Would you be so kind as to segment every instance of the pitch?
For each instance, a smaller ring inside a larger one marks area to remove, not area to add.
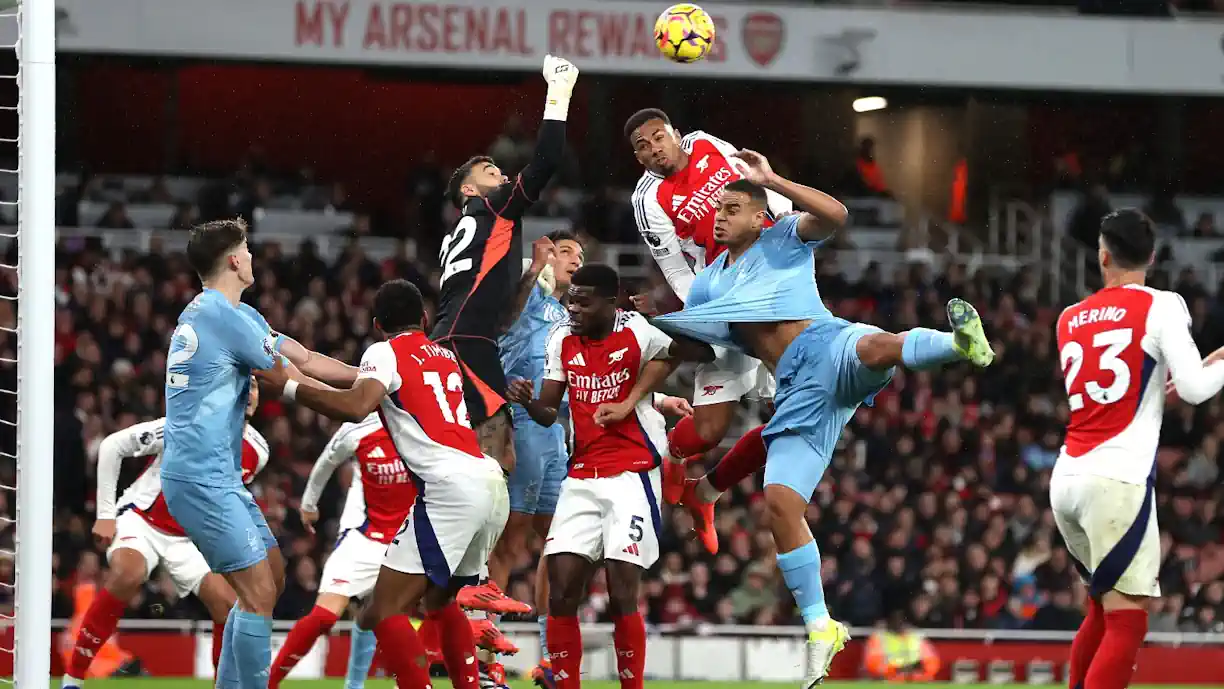
[[[123,689],[211,689],[212,681],[195,679],[133,678],[125,679],[91,680],[86,685],[91,688]],[[679,682],[655,682],[648,679],[647,683],[653,689],[792,689],[799,683]],[[288,689],[336,689],[343,686],[343,680],[339,678],[322,680],[287,680],[281,685]],[[821,686],[831,689],[879,689],[890,685],[880,682],[828,682]],[[1032,685],[1022,684],[998,685],[984,684],[949,685],[970,689],[1033,689]],[[1208,689],[1224,685],[1135,685],[1132,689]],[[585,689],[619,689],[619,681],[583,681]],[[392,689],[394,685],[391,680],[369,680],[365,686],[369,689]],[[534,685],[528,680],[510,681],[511,689],[533,689]],[[443,679],[434,681],[434,689],[449,689],[449,683]]]

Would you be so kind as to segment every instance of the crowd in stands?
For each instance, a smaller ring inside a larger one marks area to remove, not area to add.
[[[808,512],[822,551],[826,591],[834,614],[854,625],[870,625],[901,609],[917,626],[1069,630],[1076,628],[1085,592],[1061,543],[1047,504],[1047,487],[1068,412],[1053,343],[1054,309],[1045,305],[1036,274],[972,275],[956,264],[939,274],[917,264],[888,279],[874,266],[852,282],[829,260],[820,266],[820,288],[835,313],[899,332],[918,325],[941,327],[945,299],[957,295],[978,304],[997,343],[997,364],[978,374],[960,366],[936,373],[900,374],[870,408],[862,408],[842,437],[840,449]],[[164,351],[178,313],[198,289],[182,255],[142,254],[111,255],[87,240],[62,241],[57,257],[56,418],[55,617],[71,617],[73,583],[97,577],[105,565],[91,539],[96,451],[105,435],[162,414]],[[1164,598],[1154,604],[1153,630],[1224,631],[1224,497],[1219,480],[1224,461],[1224,403],[1216,399],[1198,408],[1170,407],[1158,463],[1158,513],[1162,529]],[[757,476],[725,495],[718,508],[722,553],[711,558],[688,536],[689,518],[681,509],[665,512],[664,555],[643,589],[643,607],[654,624],[794,624],[798,619],[779,575],[769,532],[758,527],[764,511]],[[354,363],[372,339],[368,303],[376,286],[387,277],[409,277],[430,296],[437,278],[432,265],[400,256],[375,263],[355,244],[329,264],[305,245],[293,254],[274,243],[259,243],[256,233],[255,286],[247,294],[275,329],[290,333],[308,346]],[[323,526],[316,537],[304,532],[295,512],[306,476],[336,425],[306,409],[265,399],[254,422],[271,444],[271,461],[252,488],[288,560],[287,586],[275,616],[294,620],[311,608],[322,563],[333,543],[344,488],[334,481],[321,501]],[[153,577],[129,613],[135,617],[192,617],[200,614],[193,602],[177,600],[165,574]],[[519,559],[510,594],[528,602],[538,542]],[[591,621],[603,618],[606,599],[597,580],[584,613]],[[1221,303],[1195,286],[1196,324]],[[0,558],[0,581],[12,581],[12,564]],[[0,530],[0,547],[11,547],[12,529]],[[0,300],[0,320],[12,320],[8,303]],[[121,486],[142,467],[126,466]],[[12,290],[11,279],[0,273],[0,287]]]

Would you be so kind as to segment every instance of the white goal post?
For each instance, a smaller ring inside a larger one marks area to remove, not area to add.
[[[55,0],[21,0],[18,6],[19,33],[18,38],[18,219],[17,424],[17,469],[16,582],[14,682],[19,689],[46,689],[50,687],[54,444],[54,338],[56,73],[55,68]]]

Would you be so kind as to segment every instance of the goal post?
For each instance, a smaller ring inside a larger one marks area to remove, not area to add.
[[[17,414],[17,495],[14,683],[20,689],[45,689],[50,688],[54,445],[54,422],[53,377],[54,373],[55,151],[56,84],[55,61],[55,0],[21,0],[18,6],[18,165]]]

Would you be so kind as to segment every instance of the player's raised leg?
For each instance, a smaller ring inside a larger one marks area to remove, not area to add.
[[[319,637],[328,635],[351,600],[348,596],[333,592],[320,592],[312,608],[307,615],[295,622],[271,667],[268,685],[270,689],[276,689],[292,669],[312,648]],[[324,583],[328,579],[324,574]]]

